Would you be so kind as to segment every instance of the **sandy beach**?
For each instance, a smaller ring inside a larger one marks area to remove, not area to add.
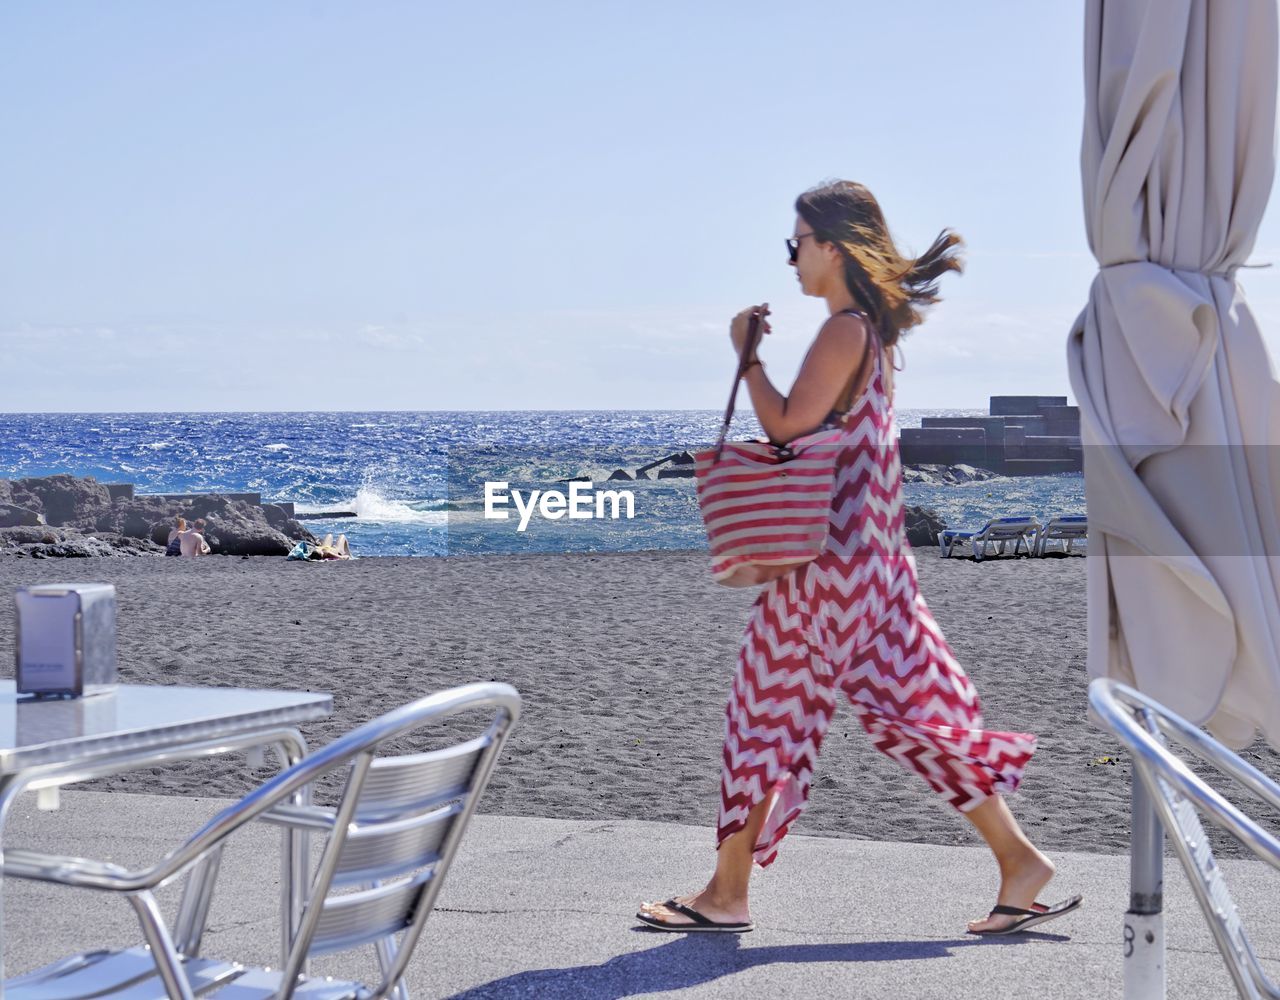
[[[481,807],[484,812],[566,819],[645,819],[709,826],[715,822],[722,713],[740,636],[755,591],[723,589],[710,581],[703,552],[509,556],[438,559],[367,559],[346,563],[296,563],[274,558],[0,560],[0,588],[72,580],[112,582],[118,591],[121,679],[125,682],[311,689],[334,693],[335,714],[305,731],[313,746],[422,693],[473,680],[499,679],[514,684],[525,697],[525,713]],[[1114,740],[1085,720],[1085,560],[945,561],[926,550],[918,555],[922,590],[954,650],[981,693],[988,727],[1038,733],[1040,746],[1012,807],[1033,838],[1046,849],[1120,852],[1127,847],[1129,769]],[[967,822],[940,803],[921,781],[872,750],[851,711],[837,713],[798,833],[956,845],[979,843]],[[242,762],[224,759],[120,776],[93,787],[176,794],[239,795],[251,786]],[[1280,774],[1280,758],[1261,742],[1247,752],[1267,773]],[[0,601],[0,649],[12,649],[13,604]]]

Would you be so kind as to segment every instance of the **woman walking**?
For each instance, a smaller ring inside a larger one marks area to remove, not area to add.
[[[825,424],[842,429],[827,546],[818,558],[762,587],[745,630],[726,714],[716,872],[702,891],[642,906],[637,918],[651,927],[668,931],[750,931],[748,885],[753,861],[766,867],[806,803],[816,759],[840,695],[848,699],[876,748],[917,774],[976,827],[997,858],[1001,879],[994,910],[968,925],[973,933],[1002,934],[1025,930],[1077,907],[1079,896],[1047,908],[1035,899],[1054,874],[1053,864],[1028,841],[1000,794],[1015,790],[1035,747],[1034,735],[985,730],[977,692],[955,659],[919,592],[913,557],[905,541],[900,462],[893,428],[891,351],[903,333],[921,321],[921,308],[937,301],[937,279],[960,268],[958,236],[945,230],[921,258],[905,258],[896,250],[876,199],[860,184],[841,180],[808,191],[796,201],[797,223],[787,247],[803,293],[825,299],[831,312],[807,354],[789,396],[774,388],[759,358],[752,358],[744,375],[758,419],[771,440],[782,444]],[[734,348],[741,354],[753,306],[736,316],[730,329]]]

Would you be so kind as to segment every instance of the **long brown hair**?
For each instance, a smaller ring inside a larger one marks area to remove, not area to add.
[[[948,271],[963,271],[959,250],[964,241],[953,231],[945,228],[921,257],[903,257],[892,239],[879,204],[867,188],[856,182],[840,180],[824,183],[798,196],[795,208],[821,242],[834,243],[844,257],[845,282],[859,308],[870,318],[886,347],[895,344],[904,332],[923,321],[922,308],[939,301],[937,280]]]

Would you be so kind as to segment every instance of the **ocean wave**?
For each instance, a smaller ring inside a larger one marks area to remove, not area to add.
[[[295,502],[295,509],[299,514],[318,515],[336,511],[355,513],[354,521],[375,524],[427,527],[448,527],[448,512],[458,509],[448,503],[426,502],[407,502],[388,498],[371,488],[361,488],[354,499],[338,499],[321,503]]]
[[[278,452],[288,450],[290,446],[286,443],[274,443],[272,444],[264,445],[263,450],[274,452]]]

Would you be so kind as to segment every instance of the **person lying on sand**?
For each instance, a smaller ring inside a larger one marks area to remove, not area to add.
[[[351,555],[348,541],[345,534],[340,534],[335,542],[331,532],[315,547],[315,554],[309,558],[332,559],[350,559]]]

